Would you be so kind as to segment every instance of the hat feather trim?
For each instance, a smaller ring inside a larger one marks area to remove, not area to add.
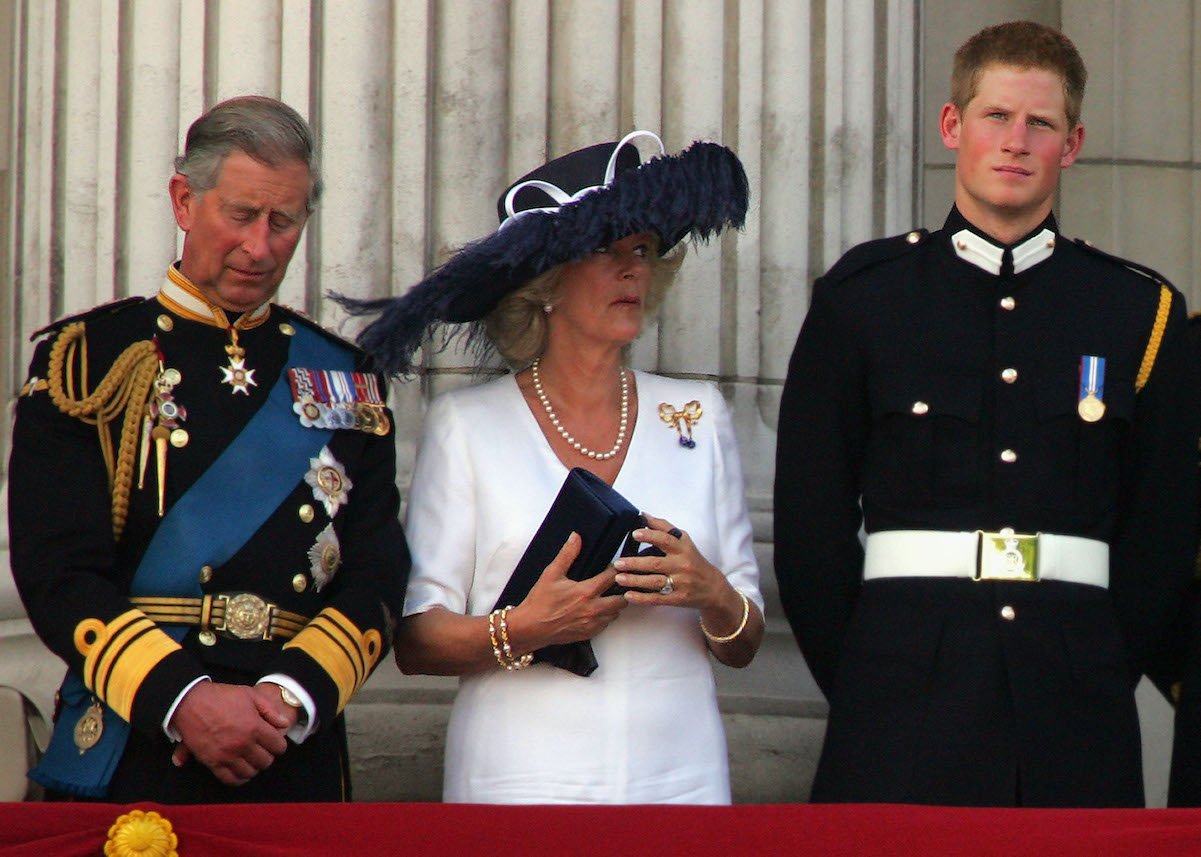
[[[650,231],[659,235],[662,253],[686,237],[706,242],[724,227],[742,227],[749,202],[749,185],[742,164],[730,149],[715,143],[699,141],[675,156],[661,156],[619,174],[613,182],[551,212],[531,212],[514,220],[497,232],[462,247],[449,259],[401,296],[373,299],[356,299],[337,294],[329,295],[351,315],[379,315],[356,338],[361,347],[374,357],[378,371],[397,376],[411,373],[413,356],[431,325],[480,321],[505,295],[554,266],[577,259],[632,234]],[[472,325],[468,342],[481,335],[480,325]],[[454,337],[443,336],[442,348]]]

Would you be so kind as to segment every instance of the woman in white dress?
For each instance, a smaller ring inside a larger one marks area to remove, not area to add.
[[[405,521],[414,565],[395,645],[404,672],[462,676],[447,735],[444,800],[479,803],[729,803],[727,752],[709,656],[738,668],[751,662],[763,635],[762,602],[735,438],[723,397],[713,384],[669,379],[627,369],[622,358],[678,266],[680,256],[660,256],[688,233],[703,238],[743,219],[747,198],[745,173],[732,151],[711,143],[698,143],[678,155],[643,162],[630,138],[587,148],[552,161],[520,180],[501,198],[502,229],[459,253],[400,299],[349,304],[352,311],[384,311],[359,340],[392,372],[408,372],[412,352],[430,323],[477,321],[473,334],[499,350],[516,374],[437,397],[426,416]],[[625,558],[590,580],[575,582],[564,575],[581,547],[574,533],[520,604],[496,605],[501,592],[572,467],[588,468],[645,512],[648,525],[633,536],[664,555]],[[544,645],[590,640],[598,667],[586,677],[532,658]],[[616,583],[629,589],[622,595],[604,595]]]

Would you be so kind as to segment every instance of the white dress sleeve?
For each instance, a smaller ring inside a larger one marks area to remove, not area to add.
[[[411,485],[404,528],[414,560],[405,600],[404,616],[425,612],[436,605],[456,613],[465,614],[475,568],[476,495],[473,486],[475,476],[465,426],[455,406],[453,395],[443,395],[433,401],[424,420]]]

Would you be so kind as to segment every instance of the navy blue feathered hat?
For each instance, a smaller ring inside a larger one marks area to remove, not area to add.
[[[412,357],[429,327],[437,323],[479,322],[508,294],[556,265],[582,258],[625,237],[642,232],[656,233],[663,254],[687,236],[706,241],[726,226],[742,226],[750,197],[746,174],[735,153],[716,143],[698,141],[676,155],[667,156],[657,135],[637,130],[619,141],[590,146],[559,157],[525,175],[504,191],[498,202],[499,228],[495,233],[462,247],[446,262],[399,297],[362,300],[330,295],[352,315],[380,314],[358,335],[358,343],[375,358],[378,371],[397,376],[411,371]],[[644,163],[632,140],[645,136],[657,142],[660,154]]]

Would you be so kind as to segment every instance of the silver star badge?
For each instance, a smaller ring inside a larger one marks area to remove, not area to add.
[[[333,577],[340,566],[340,544],[331,522],[322,531],[318,536],[313,546],[309,549],[310,569],[314,584],[313,591],[320,591]]]
[[[323,503],[328,516],[332,519],[336,514],[340,506],[348,501],[348,494],[353,485],[341,463],[337,461],[327,447],[323,447],[318,457],[310,458],[310,468],[304,478],[306,483],[312,486],[314,498]]]

